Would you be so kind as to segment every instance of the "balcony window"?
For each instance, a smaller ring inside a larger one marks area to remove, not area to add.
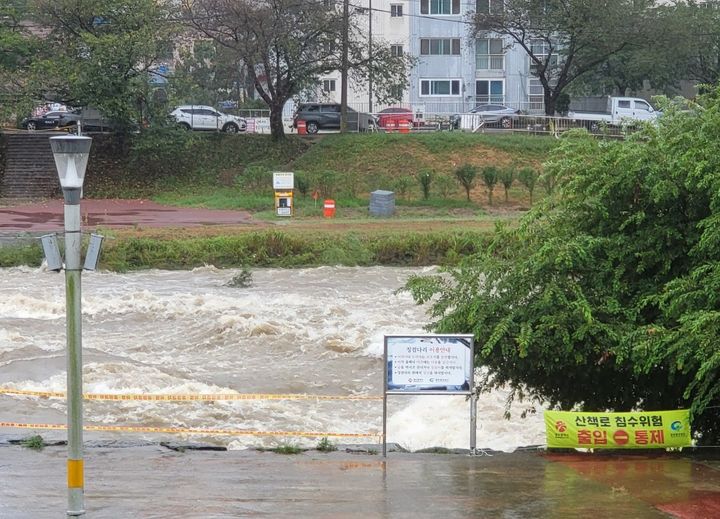
[[[504,104],[505,100],[504,97],[504,80],[496,80],[489,79],[485,80],[476,80],[476,103],[481,104],[493,103],[494,104]]]
[[[504,62],[503,39],[489,39],[480,39],[476,40],[476,70],[504,70]]]

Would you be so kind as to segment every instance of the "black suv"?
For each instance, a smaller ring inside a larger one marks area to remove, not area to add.
[[[306,129],[308,134],[315,134],[321,129],[340,129],[341,104],[335,103],[303,103],[298,106],[297,112],[294,117],[293,127],[297,129],[297,120],[303,120],[306,124]],[[350,131],[367,131],[376,127],[376,121],[372,115],[365,113],[360,113],[348,107],[347,110],[347,126]]]

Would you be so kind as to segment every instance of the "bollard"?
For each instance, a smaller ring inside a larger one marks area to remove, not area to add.
[[[335,201],[331,199],[327,199],[325,200],[324,201],[323,212],[323,216],[327,218],[331,218],[335,216]]]

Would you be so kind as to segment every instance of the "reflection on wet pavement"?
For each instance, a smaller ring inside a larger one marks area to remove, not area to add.
[[[678,457],[551,455],[529,452],[483,456],[389,453],[387,460],[371,453],[353,454],[345,452],[321,453],[313,450],[295,456],[253,451],[170,451],[155,445],[124,447],[91,447],[86,450],[86,504],[89,518],[220,518],[257,516],[270,517],[355,518],[464,518],[474,517],[531,518],[602,517],[635,518],[670,517],[690,518],[717,517],[720,494],[720,472],[709,466]],[[65,450],[61,447],[47,447],[41,453],[0,443],[0,516],[16,519],[41,519],[63,517],[65,502]]]

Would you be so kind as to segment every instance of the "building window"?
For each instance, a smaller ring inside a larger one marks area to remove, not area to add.
[[[503,39],[491,39],[480,39],[476,40],[476,70],[504,70],[504,64]]]
[[[323,92],[328,93],[337,91],[336,90],[336,80],[334,79],[324,79],[322,88]]]
[[[476,0],[476,12],[479,14],[494,15],[503,13],[504,7],[504,0]]]
[[[459,79],[439,79],[435,80],[428,79],[424,80],[420,80],[420,96],[461,96],[461,90],[460,86],[461,82]]]
[[[504,80],[497,80],[490,79],[486,80],[476,80],[476,103],[483,104],[489,103],[498,104],[502,104],[505,102],[504,95]]]
[[[460,14],[460,0],[421,0],[421,14],[444,15],[455,15]]]
[[[390,48],[391,52],[391,56],[396,57],[401,57],[403,54],[403,45],[391,45]]]
[[[401,101],[403,97],[404,93],[404,87],[401,85],[394,85],[390,87],[390,95],[393,99],[397,101]]]
[[[530,49],[533,55],[543,64],[548,63],[548,70],[551,70],[557,66],[558,62],[558,56],[556,53],[550,54],[552,50],[549,43],[543,40],[531,40],[530,45]],[[540,66],[530,57],[530,74],[537,77]]]
[[[420,40],[421,46],[421,55],[460,55],[460,39],[426,39],[424,38]]]
[[[402,17],[403,15],[403,5],[401,4],[391,4],[390,8],[391,10],[391,17]]]
[[[544,90],[542,85],[539,79],[534,79],[530,78],[528,86],[528,95],[529,109],[532,111],[544,111]]]

